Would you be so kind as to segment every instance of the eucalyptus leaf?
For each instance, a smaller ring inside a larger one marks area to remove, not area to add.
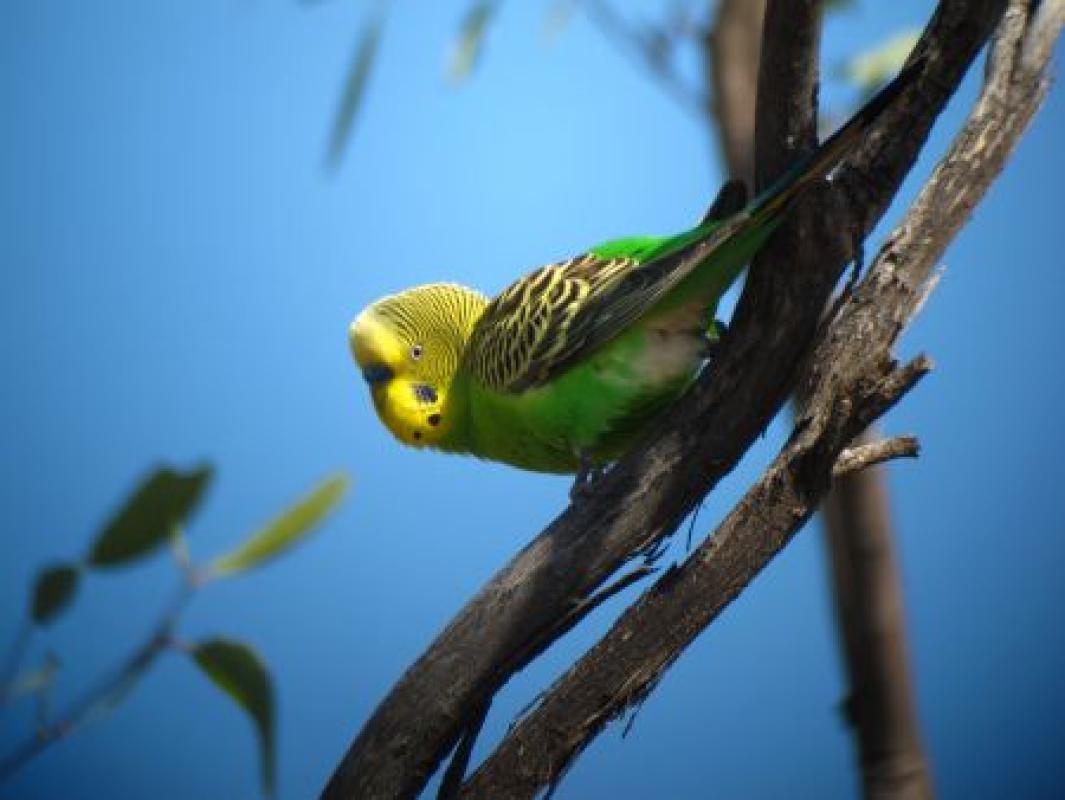
[[[80,568],[76,565],[58,564],[45,568],[39,572],[33,588],[31,607],[31,616],[34,622],[41,625],[49,623],[69,606],[75,594],[80,575]]]
[[[168,540],[175,526],[184,523],[198,505],[212,477],[212,468],[206,465],[184,473],[171,467],[160,467],[147,477],[108,522],[93,544],[87,561],[95,567],[110,567],[122,565],[149,554]]]
[[[357,39],[353,57],[333,125],[327,157],[327,165],[334,167],[339,165],[350,138],[353,127],[362,103],[366,88],[375,60],[384,24],[384,13],[376,13],[367,23]]]
[[[912,51],[919,38],[919,32],[915,29],[906,29],[895,34],[882,43],[844,63],[839,70],[840,74],[860,91],[864,97],[870,96],[899,71]]]
[[[274,698],[272,684],[269,673],[261,659],[249,646],[233,640],[216,638],[195,644],[190,649],[190,653],[195,662],[209,679],[240,706],[250,717],[257,731],[260,746],[262,777],[265,794],[273,796],[275,781]]]
[[[448,72],[451,80],[455,83],[460,83],[469,76],[476,65],[481,54],[486,33],[498,7],[497,0],[481,0],[471,6],[464,19],[452,53]]]
[[[237,549],[214,560],[208,567],[208,575],[221,576],[242,572],[260,566],[277,557],[306,538],[330,511],[336,506],[347,490],[349,482],[346,476],[338,474],[322,482],[306,496],[252,535]]]

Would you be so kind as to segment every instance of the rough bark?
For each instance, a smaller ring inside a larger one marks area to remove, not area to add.
[[[545,693],[536,708],[515,725],[464,788],[463,798],[525,798],[558,781],[571,761],[607,723],[644,698],[692,640],[804,524],[829,486],[830,478],[851,455],[839,456],[845,444],[888,408],[931,367],[924,356],[899,369],[891,356],[892,347],[935,283],[932,272],[938,259],[997,175],[1046,93],[1045,67],[1065,16],[1062,0],[1041,6],[1033,24],[1026,2],[1014,1],[999,27],[984,90],[967,123],[902,222],[883,246],[869,273],[818,340],[805,375],[793,434],[776,460],[715,531],[685,563],[668,572],[617,620],[613,628]]]
[[[865,797],[922,800],[933,797],[930,771],[922,744],[911,685],[901,581],[896,560],[885,471],[879,468],[864,470],[836,483],[824,501],[822,513],[841,648],[844,654],[849,686],[846,705],[855,735]],[[750,185],[753,178],[755,104],[764,0],[719,0],[706,48],[709,85],[713,86],[711,118],[729,175],[742,177]],[[865,443],[877,439],[872,431],[862,433]]]
[[[846,477],[825,504],[826,526],[851,687],[845,708],[857,734],[864,796],[873,800],[922,800],[932,795],[931,779],[919,736],[912,703],[902,618],[903,612],[888,513],[883,484],[873,471]],[[1029,20],[1029,3],[1013,1],[996,35],[983,96],[949,158],[919,198],[909,218],[917,221],[910,230],[903,226],[885,255],[916,261],[920,248],[953,236],[1000,167],[1037,107],[1046,86],[1042,70],[1065,15],[1065,2],[1044,3],[1036,20]],[[924,272],[932,265],[925,255]],[[902,274],[904,281],[916,276]]]
[[[714,369],[677,406],[671,415],[599,482],[591,496],[570,506],[469,602],[392,689],[350,747],[323,793],[326,798],[403,798],[416,796],[448,751],[476,719],[476,713],[513,672],[560,635],[574,608],[593,600],[596,590],[627,561],[659,543],[736,462],[774,416],[794,387],[797,366],[816,333],[822,309],[851,254],[851,235],[865,235],[883,212],[913,162],[931,126],[1000,15],[1004,3],[993,0],[943,0],[919,46],[927,58],[917,83],[904,93],[829,185],[811,192],[768,256],[769,261],[791,255],[797,240],[818,259],[789,260],[789,269],[755,268]],[[793,9],[812,4],[790,3]]]

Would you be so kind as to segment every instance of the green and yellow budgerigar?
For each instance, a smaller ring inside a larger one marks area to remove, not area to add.
[[[721,297],[780,224],[788,207],[804,188],[824,179],[912,77],[914,69],[905,70],[827,141],[773,187],[725,219],[709,219],[675,236],[626,238],[601,244],[574,258],[545,266],[517,280],[492,301],[472,289],[446,282],[420,286],[380,299],[361,312],[350,326],[350,344],[382,423],[403,443],[481,457],[540,472],[570,473],[618,459],[650,421],[684,392],[707,357],[715,311]]]

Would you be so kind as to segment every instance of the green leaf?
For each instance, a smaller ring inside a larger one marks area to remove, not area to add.
[[[824,5],[824,13],[830,13],[853,9],[857,4],[857,0],[825,0]]]
[[[471,74],[479,59],[488,27],[498,7],[496,0],[480,0],[469,9],[461,26],[459,35],[453,50],[448,71],[450,80],[456,84],[461,83]]]
[[[80,575],[80,569],[77,565],[57,564],[39,571],[33,590],[31,608],[31,616],[34,622],[40,625],[48,624],[70,604],[76,591]]]
[[[347,145],[364,96],[366,87],[374,64],[385,20],[384,13],[376,13],[367,23],[358,38],[344,88],[333,125],[327,157],[327,165],[335,168],[339,165]]]
[[[277,557],[303,540],[337,504],[346,492],[349,482],[346,476],[338,474],[322,482],[310,493],[251,536],[237,549],[214,560],[208,567],[208,574],[214,576],[228,575],[255,568]]]
[[[196,508],[212,477],[212,468],[206,465],[188,472],[181,472],[169,467],[159,468],[144,480],[121,509],[115,513],[94,542],[87,562],[94,567],[111,567],[121,565],[149,554],[169,539],[175,526],[182,524]]]
[[[265,792],[269,797],[274,793],[275,776],[274,703],[272,683],[268,671],[259,656],[248,646],[232,640],[217,638],[195,644],[189,650],[195,662],[210,680],[237,703],[250,717],[257,731],[260,746],[262,777]]]
[[[838,69],[838,73],[867,96],[872,94],[891,78],[903,65],[919,39],[919,32],[915,29],[908,29],[897,33],[872,49],[859,55],[845,63]]]

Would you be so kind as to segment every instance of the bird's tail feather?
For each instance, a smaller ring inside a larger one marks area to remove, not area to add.
[[[748,209],[748,218],[755,223],[776,216],[787,207],[807,188],[822,179],[848,154],[880,116],[908,86],[914,82],[924,66],[924,57],[919,57],[903,68],[896,77],[875,95],[842,126],[819,146],[814,152],[790,169],[767,189],[758,194],[752,201]]]

